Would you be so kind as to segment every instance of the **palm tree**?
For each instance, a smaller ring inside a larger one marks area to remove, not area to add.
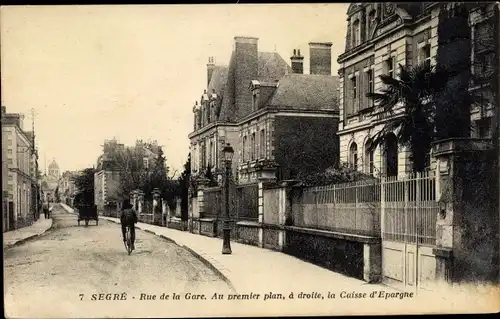
[[[390,133],[396,134],[399,144],[409,148],[410,155],[413,165],[413,171],[422,173],[428,165],[428,158],[435,131],[435,102],[437,94],[442,90],[446,82],[446,74],[427,64],[422,64],[410,68],[399,65],[400,70],[399,79],[388,75],[381,75],[380,78],[383,84],[383,89],[376,93],[368,93],[367,96],[375,101],[374,115],[380,119],[386,121],[383,128],[373,136],[370,148],[374,149],[379,145],[383,144]]]

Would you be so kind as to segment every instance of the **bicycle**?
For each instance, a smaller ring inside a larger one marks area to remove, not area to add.
[[[131,226],[126,226],[126,235],[125,246],[128,253],[128,255],[130,255],[132,251],[132,245],[131,230]]]

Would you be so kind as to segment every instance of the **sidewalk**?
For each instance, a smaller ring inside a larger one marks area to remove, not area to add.
[[[4,249],[9,248],[15,245],[20,244],[30,239],[41,235],[50,229],[52,225],[52,219],[45,219],[42,215],[38,220],[31,225],[26,227],[3,233],[3,245]]]
[[[318,282],[322,284],[323,289],[336,289],[340,287],[347,292],[351,289],[358,291],[367,289],[367,291],[378,290],[393,291],[386,286],[375,284],[367,284],[366,282],[345,276],[279,252],[243,244],[231,241],[232,255],[225,255],[221,254],[222,244],[222,239],[204,236],[153,225],[138,222],[136,227],[147,232],[153,233],[188,249],[210,267],[229,281],[237,292],[248,292],[263,284],[266,290],[273,291],[302,291],[310,293],[318,290]],[[118,218],[101,216],[99,217],[119,224]],[[74,212],[67,205],[61,204],[68,212]]]

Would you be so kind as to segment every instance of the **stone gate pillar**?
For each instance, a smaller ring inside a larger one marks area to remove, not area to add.
[[[489,139],[449,139],[436,142],[433,146],[433,154],[436,160],[436,199],[439,204],[439,212],[436,223],[436,247],[433,251],[436,256],[436,275],[438,282],[488,281],[496,277],[497,269],[498,244],[496,239],[498,235],[498,208],[495,188],[493,157],[492,145]]]

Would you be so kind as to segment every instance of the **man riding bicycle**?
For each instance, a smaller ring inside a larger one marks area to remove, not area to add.
[[[130,225],[131,231],[132,250],[136,249],[134,245],[135,241],[135,224],[138,220],[137,215],[131,204],[129,202],[125,202],[123,206],[120,218],[123,238],[124,244],[126,241],[126,227]]]

